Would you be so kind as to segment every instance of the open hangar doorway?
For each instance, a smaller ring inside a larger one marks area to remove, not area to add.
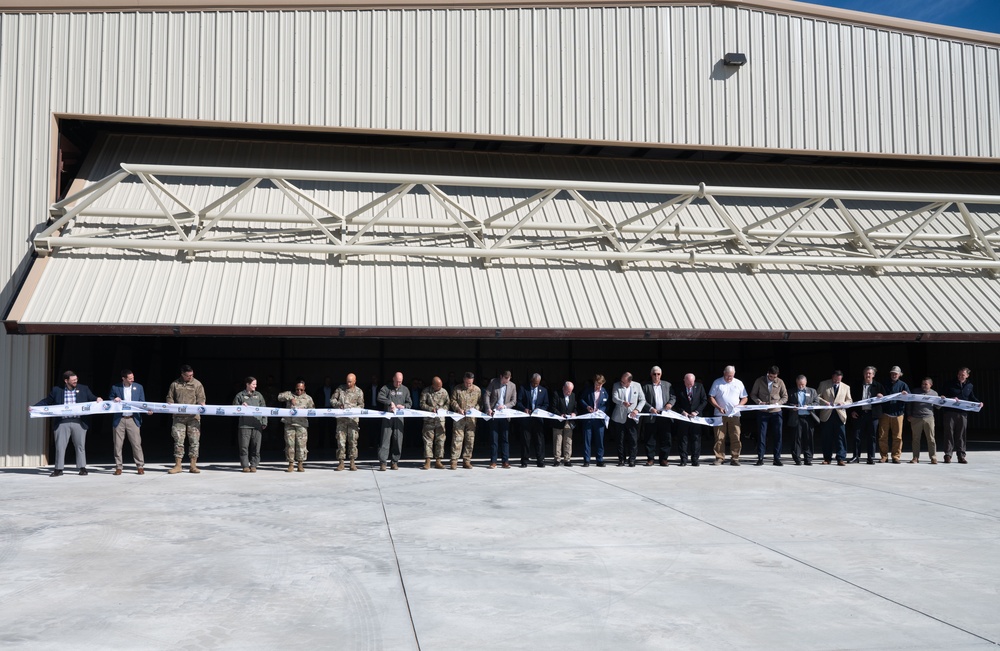
[[[70,368],[99,396],[106,397],[111,385],[119,381],[121,369],[131,369],[151,400],[162,401],[181,364],[190,364],[205,387],[208,404],[230,404],[248,375],[254,376],[269,405],[278,407],[276,396],[302,378],[318,407],[323,405],[325,378],[330,378],[334,388],[353,372],[370,403],[372,380],[381,386],[398,370],[411,390],[414,379],[428,384],[433,376],[458,382],[465,371],[472,371],[481,387],[505,368],[512,371],[514,383],[521,385],[536,371],[550,390],[556,392],[565,380],[573,381],[579,392],[596,372],[606,376],[609,388],[625,370],[632,372],[638,382],[648,382],[650,366],[663,366],[664,378],[677,386],[688,371],[707,387],[729,363],[737,368],[737,376],[748,386],[772,364],[780,366],[782,378],[791,386],[797,374],[805,374],[814,388],[835,369],[842,369],[849,384],[858,384],[863,366],[874,365],[885,380],[889,366],[900,365],[906,381],[915,388],[926,375],[938,386],[953,378],[958,367],[971,366],[977,394],[986,405],[982,413],[969,415],[970,441],[977,443],[999,442],[994,411],[1000,389],[1000,343],[906,342],[854,341],[804,341],[684,339],[607,340],[567,336],[526,339],[489,338],[377,337],[181,336],[53,335],[50,376],[57,385],[63,371]],[[207,462],[234,462],[238,459],[236,419],[206,416],[202,426],[201,457]],[[173,459],[169,416],[155,415],[143,421],[143,449],[148,463],[167,463]],[[88,462],[99,465],[113,463],[110,415],[95,416],[87,440]],[[333,419],[314,419],[310,426],[309,461],[330,461],[336,457]],[[284,461],[282,425],[272,421],[265,433],[262,461]],[[415,460],[423,456],[419,422],[413,421],[405,429],[403,459]],[[377,420],[363,424],[359,453],[362,461],[375,458]],[[474,456],[489,456],[488,429],[481,424]],[[519,453],[519,437],[512,436],[512,456]],[[132,461],[126,444],[125,463]],[[52,451],[50,427],[47,451]]]

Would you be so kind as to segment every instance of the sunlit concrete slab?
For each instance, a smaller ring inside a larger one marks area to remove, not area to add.
[[[105,466],[86,476],[47,477],[48,469],[0,471],[0,644],[5,648],[244,648],[311,647],[347,649],[691,649],[724,648],[809,649],[988,649],[1000,642],[1000,566],[994,561],[1000,532],[1000,451],[971,454],[970,464],[782,467],[565,467],[423,471],[406,462],[399,471],[334,472],[328,463],[310,463],[305,473],[285,473],[283,463],[246,475],[230,464],[209,465],[201,474],[166,475],[166,466],[149,466],[146,475],[113,476]]]

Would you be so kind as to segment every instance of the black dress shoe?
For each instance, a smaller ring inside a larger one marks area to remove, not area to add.
[[[875,460],[872,458],[868,458],[866,463],[869,465],[873,465],[875,464]]]
[[[570,461],[566,461],[562,464],[567,467],[571,467],[572,466],[572,462]]]
[[[683,460],[681,460],[679,464],[682,468],[683,467],[687,465],[687,462]]]
[[[812,461],[810,459],[806,459],[803,463],[807,466],[811,466],[812,465]]]
[[[698,461],[694,461],[690,464],[694,467],[696,467],[700,466],[700,462]]]
[[[527,462],[521,462],[520,467],[523,468],[527,468]]]
[[[617,463],[618,468],[619,467],[621,467],[625,466],[625,462],[623,460],[619,460]]]
[[[852,464],[861,462],[860,461],[860,457],[856,456],[850,459],[849,463],[853,463]]]
[[[544,468],[545,466],[546,465],[542,462],[540,462],[536,464],[538,468]]]
[[[589,462],[585,462],[581,465],[583,465],[583,467],[589,467],[590,465],[590,463]]]
[[[56,469],[51,472],[49,476],[52,477],[58,477],[63,475],[63,470],[59,469]]]
[[[78,474],[82,476],[87,476],[88,474],[88,470],[85,468],[81,468]]]
[[[628,463],[628,467],[635,467],[636,463],[631,461]]]
[[[801,465],[802,462],[798,459],[793,459],[793,461],[794,465],[798,466]]]
[[[774,466],[782,466],[784,465],[782,461],[779,458],[778,460],[774,460],[773,463]]]
[[[596,465],[598,467],[604,467],[606,466],[605,462],[601,461],[603,462],[597,462]]]
[[[757,466],[763,466],[764,464],[764,462],[762,458],[758,458],[758,459],[754,465]]]

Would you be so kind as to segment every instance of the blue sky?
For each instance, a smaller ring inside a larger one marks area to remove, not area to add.
[[[809,3],[915,20],[943,25],[966,28],[995,33],[1000,33],[1000,0],[805,0]]]

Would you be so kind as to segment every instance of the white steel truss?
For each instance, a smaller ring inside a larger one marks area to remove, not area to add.
[[[120,170],[51,206],[51,222],[32,242],[41,257],[63,247],[176,251],[192,259],[198,252],[219,251],[293,255],[327,254],[342,264],[356,257],[383,255],[475,259],[488,263],[499,259],[607,262],[625,266],[646,263],[674,263],[698,265],[743,265],[754,272],[763,266],[823,266],[872,269],[876,274],[887,268],[977,269],[1000,273],[1000,195],[982,195],[653,184],[401,174],[156,165],[123,163]],[[264,189],[282,199],[280,209],[246,210],[251,195]],[[145,208],[133,208],[134,200],[118,202],[126,186],[133,197],[138,187],[146,193]]]

